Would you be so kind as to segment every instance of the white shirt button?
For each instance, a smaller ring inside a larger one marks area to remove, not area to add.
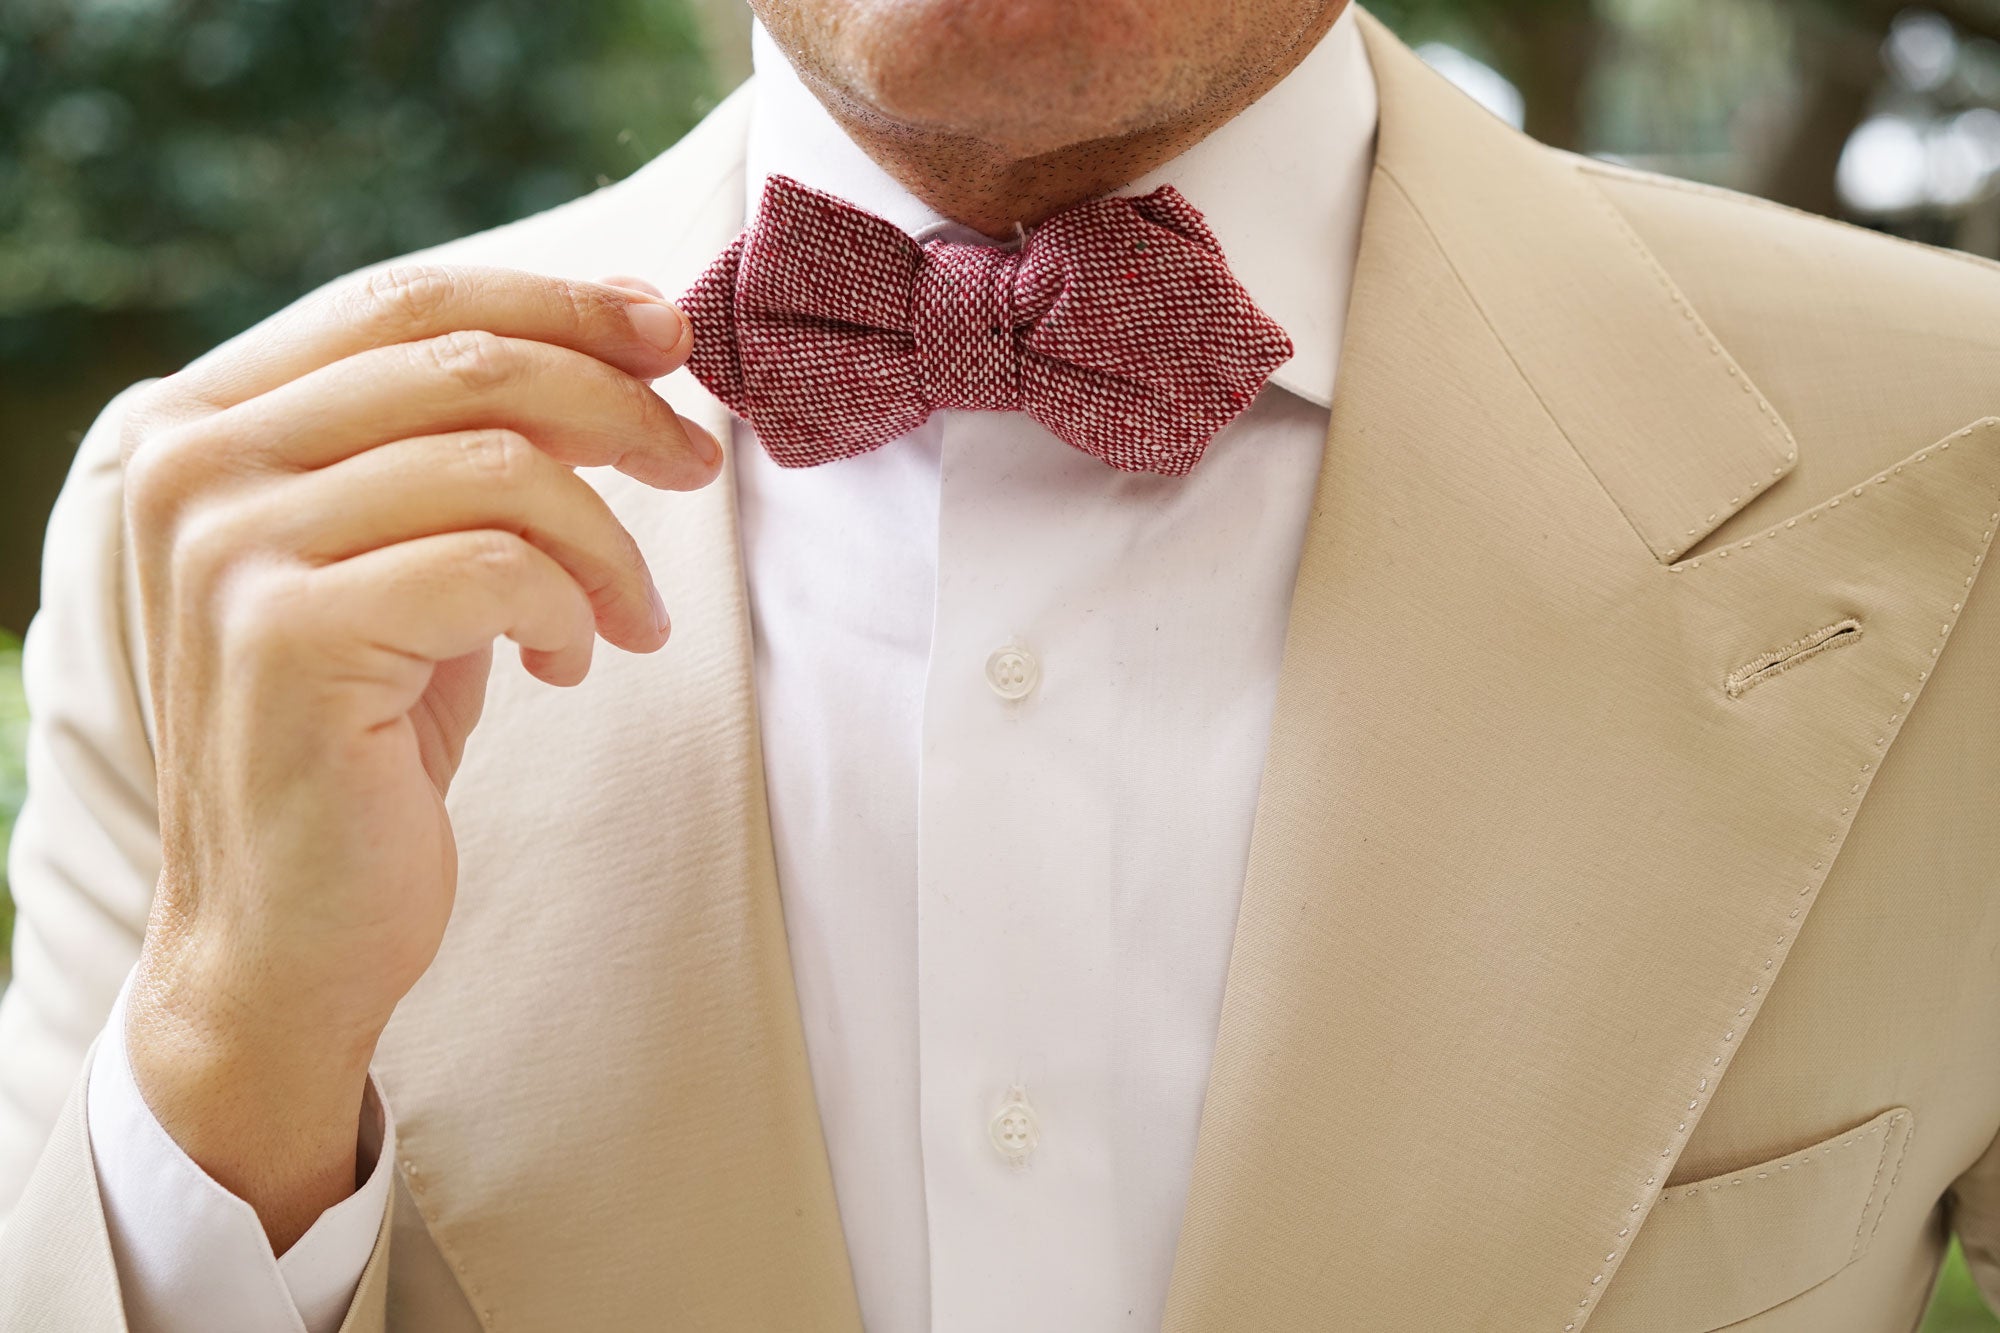
[[[1013,1166],[1024,1165],[1035,1149],[1039,1140],[1038,1118],[1022,1087],[1017,1084],[1009,1089],[1005,1100],[994,1116],[989,1127],[989,1135],[996,1150]]]
[[[998,649],[989,656],[986,665],[987,679],[994,692],[1004,699],[1019,699],[1033,691],[1039,679],[1039,667],[1037,659],[1029,650],[1016,644],[1009,644]]]

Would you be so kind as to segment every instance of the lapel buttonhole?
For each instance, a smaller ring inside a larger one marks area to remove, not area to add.
[[[1752,687],[1823,652],[1857,641],[1862,633],[1861,621],[1850,617],[1814,631],[1783,647],[1764,654],[1731,672],[1726,679],[1725,688],[1731,698],[1740,697]]]

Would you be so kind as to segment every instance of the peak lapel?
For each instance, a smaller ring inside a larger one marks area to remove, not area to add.
[[[1573,156],[1540,148],[1475,107],[1365,13],[1362,22],[1382,96],[1378,162],[1407,197],[1547,413],[1642,539],[1662,562],[1676,557],[1793,468],[1797,449],[1785,424],[1706,326],[1601,191],[1576,170]]]
[[[853,1333],[860,1326],[805,1057],[770,845],[731,457],[718,481],[692,494],[661,494],[607,471],[589,475],[646,554],[674,619],[670,644],[653,656],[626,655],[600,643],[589,680],[565,691],[529,679],[508,651],[497,654],[486,710],[449,797],[461,857],[457,904],[439,959],[399,1009],[376,1062],[400,1126],[401,1169],[426,1228],[483,1324],[515,1328],[785,1329]],[[688,277],[726,244],[741,222],[741,168],[708,171],[677,148],[664,189],[693,197],[691,220],[635,203],[627,209],[661,231],[625,263],[665,278]],[[728,440],[728,415],[684,374],[659,385],[676,408]],[[703,129],[710,155],[741,164],[741,123],[720,115]],[[550,268],[607,258],[550,253]],[[492,257],[516,265],[535,258],[509,247]]]
[[[1881,760],[1919,695],[2000,520],[2000,423],[1983,423],[1729,549],[1667,563],[1791,466],[1786,429],[1616,218],[1577,196],[1566,163],[1487,123],[1372,21],[1365,24],[1382,89],[1382,131],[1328,452],[1297,584],[1277,713],[1166,1327],[1577,1330],[1588,1321],[1772,984]],[[1839,646],[1732,691],[1731,675],[1849,619]]]

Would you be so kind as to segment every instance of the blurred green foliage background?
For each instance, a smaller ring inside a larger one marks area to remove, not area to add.
[[[118,388],[171,369],[318,283],[363,264],[537,211],[622,176],[675,140],[747,72],[747,14],[736,0],[230,0],[5,0],[0,3],[0,572],[0,850],[25,791],[19,635],[35,609],[42,525],[83,427]],[[1939,244],[2000,253],[2000,0],[1479,0],[1377,0],[1369,7],[1481,100],[1547,142],[1746,190]],[[1994,1331],[1954,1250],[1924,1333]],[[0,872],[0,981],[13,916]]]

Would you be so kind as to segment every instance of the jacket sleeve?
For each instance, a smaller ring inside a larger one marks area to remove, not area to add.
[[[39,610],[27,634],[24,668],[29,711],[28,792],[9,849],[8,876],[17,911],[11,982],[0,1002],[0,1333],[57,1328],[84,1333],[126,1329],[122,1297],[89,1138],[86,1087],[90,1050],[139,951],[160,859],[149,705],[124,533],[120,433],[137,385],[108,405],[83,440],[49,521]],[[380,1333],[384,1323],[389,1228],[385,1221],[341,1333]]]
[[[69,1333],[127,1333],[122,1296],[97,1184],[86,1124],[88,1058],[69,1094],[17,1204],[0,1233],[0,1333],[61,1329]],[[385,1333],[392,1208],[384,1208],[372,1252],[339,1333]]]
[[[15,1208],[138,950],[159,866],[154,767],[125,586],[119,430],[137,386],[112,401],[85,436],[53,511],[45,543],[40,608],[28,631],[24,664],[29,713],[27,798],[15,827],[7,866],[16,908],[12,980],[0,1002],[0,1219]]]

